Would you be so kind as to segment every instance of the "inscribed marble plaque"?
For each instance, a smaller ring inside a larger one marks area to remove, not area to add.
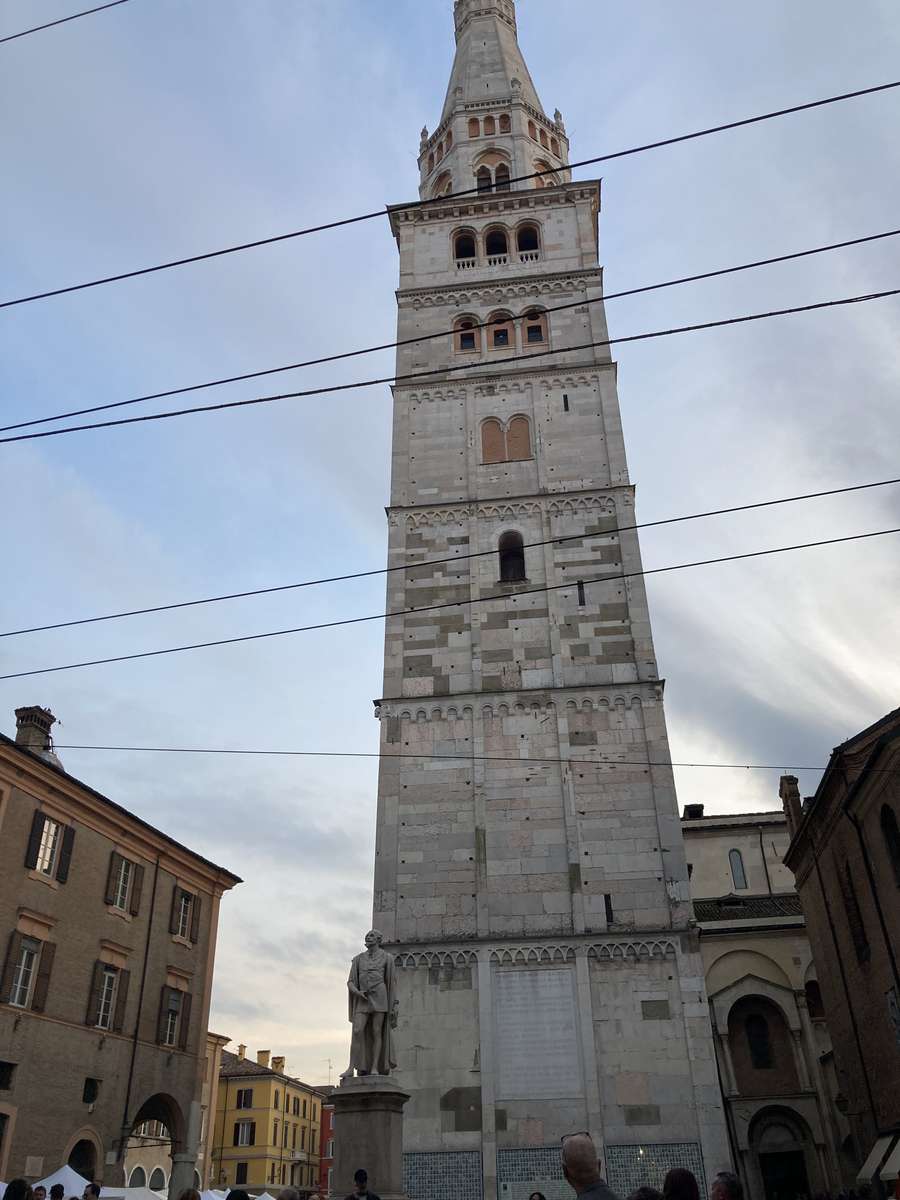
[[[584,1093],[579,1042],[574,973],[570,968],[498,971],[493,978],[497,1099],[547,1099],[579,1096]]]

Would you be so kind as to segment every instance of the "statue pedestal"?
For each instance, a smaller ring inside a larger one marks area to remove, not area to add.
[[[340,1200],[354,1192],[354,1173],[362,1168],[368,1173],[368,1188],[384,1200],[406,1200],[403,1184],[402,1135],[403,1107],[411,1096],[385,1075],[370,1075],[344,1079],[331,1095],[330,1102],[334,1104],[334,1130],[335,1152],[332,1182],[332,1195]]]

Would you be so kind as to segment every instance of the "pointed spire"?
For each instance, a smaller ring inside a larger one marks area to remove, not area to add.
[[[505,99],[515,96],[540,112],[544,111],[518,44],[515,0],[455,0],[454,15],[457,49],[442,115],[443,122],[459,104]]]

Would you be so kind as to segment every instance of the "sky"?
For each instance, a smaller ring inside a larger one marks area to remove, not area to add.
[[[137,0],[0,47],[3,299],[362,213],[416,197],[419,129],[437,124],[453,56],[452,0]],[[0,630],[381,567],[385,558],[391,395],[382,388],[0,447],[0,510],[5,515]],[[347,1065],[346,972],[370,919],[377,762],[368,759],[208,756],[59,749],[66,769],[246,880],[223,899],[211,1027],[234,1040],[286,1055],[288,1070],[315,1084]],[[679,800],[719,812],[775,808],[781,770],[825,765],[830,749],[898,704],[900,538],[883,538],[647,578],[675,761],[771,764],[772,770],[678,768]],[[620,403],[641,521],[897,476],[900,435],[900,297],[618,348]],[[0,312],[0,424],[385,341],[394,337],[397,255],[386,221],[379,220]],[[895,79],[900,58],[900,11],[891,0],[762,0],[747,4],[519,0],[519,38],[546,110],[562,109],[576,159]],[[900,89],[604,165],[601,255],[607,292],[895,228],[900,185]],[[37,703],[53,709],[60,746],[168,746],[377,752],[372,700],[381,694],[382,626],[376,623],[0,682],[0,730],[14,733],[14,707]],[[374,579],[0,640],[0,674],[381,611],[385,583]],[[608,304],[612,336],[900,287],[900,238]],[[645,568],[900,526],[898,486],[648,531],[642,541]],[[390,374],[391,354],[200,393],[201,402]],[[0,36],[77,10],[72,0],[3,0]],[[801,792],[814,791],[817,771],[801,770]]]

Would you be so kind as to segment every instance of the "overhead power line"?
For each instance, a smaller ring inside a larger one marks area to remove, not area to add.
[[[0,681],[22,678],[120,662],[151,658],[195,650],[249,642],[406,616],[472,606],[498,600],[511,604],[520,597],[576,588],[579,582],[586,586],[605,583],[617,583],[621,580],[785,553],[805,549],[864,540],[900,533],[899,527],[732,555],[661,567],[592,578],[573,579],[562,584],[525,588],[513,593],[502,593],[408,608],[290,628],[109,657],[0,675]],[[527,617],[527,610],[521,610],[523,617]]]
[[[93,8],[72,14],[68,16],[0,38],[0,43],[9,42],[41,31],[56,26],[126,3],[129,0],[110,0],[110,2],[102,4]]]
[[[401,565],[248,590],[227,594],[135,609],[0,632],[0,638],[5,638],[176,610],[233,600],[277,593],[401,572],[406,573],[496,555],[496,548],[470,552],[440,559],[406,563]],[[584,531],[523,544],[523,550],[595,537],[612,537],[625,532],[657,527],[849,493],[900,484],[899,478],[890,479],[801,494],[616,527],[593,534]]]
[[[664,767],[748,770],[809,771],[823,772],[826,768],[818,765],[808,766],[744,763],[669,761],[657,761],[646,759],[619,759],[613,760],[553,757],[439,754],[423,752],[412,753],[402,752],[394,753],[347,751],[322,751],[233,748],[143,746],[118,746],[54,743],[53,750],[112,752],[273,757],[376,759],[388,761],[405,759],[469,763],[473,762],[560,765],[603,768],[639,767],[646,768]],[[415,705],[423,698],[405,698]]]
[[[862,303],[900,295],[900,288],[878,292],[676,327],[662,330],[540,350],[532,353],[507,356],[492,364],[479,361],[445,366],[432,370],[394,375],[347,383],[174,410],[21,434],[0,438],[2,444],[60,436],[71,433],[171,419],[188,415],[229,410],[293,399],[332,394],[387,384],[392,385],[443,376],[457,372],[479,370],[492,377],[491,366],[503,366],[587,350],[754,322],[790,315]]]
[[[453,336],[457,331],[451,328],[434,333],[339,353],[151,393],[123,400],[31,419],[0,427],[0,433],[114,409],[285,372],[321,365],[412,345],[416,345]],[[596,304],[791,261],[900,235],[900,228],[883,232],[731,266],[610,293],[593,298],[582,298],[556,306],[540,308],[542,313],[553,314],[589,304]],[[481,331],[490,328],[491,322],[484,322],[470,327]]]
[[[352,217],[333,220],[301,229],[164,262],[154,265],[48,290],[0,302],[0,308],[10,307],[109,284],[301,237],[384,217],[385,209],[379,209]],[[572,170],[635,155],[790,115],[886,91],[900,87],[898,80],[820,99],[721,124],[566,164],[561,169]],[[405,209],[445,203],[457,198],[485,193],[475,187],[437,198],[397,205]],[[558,173],[552,170],[542,170],[510,179],[510,185]]]

